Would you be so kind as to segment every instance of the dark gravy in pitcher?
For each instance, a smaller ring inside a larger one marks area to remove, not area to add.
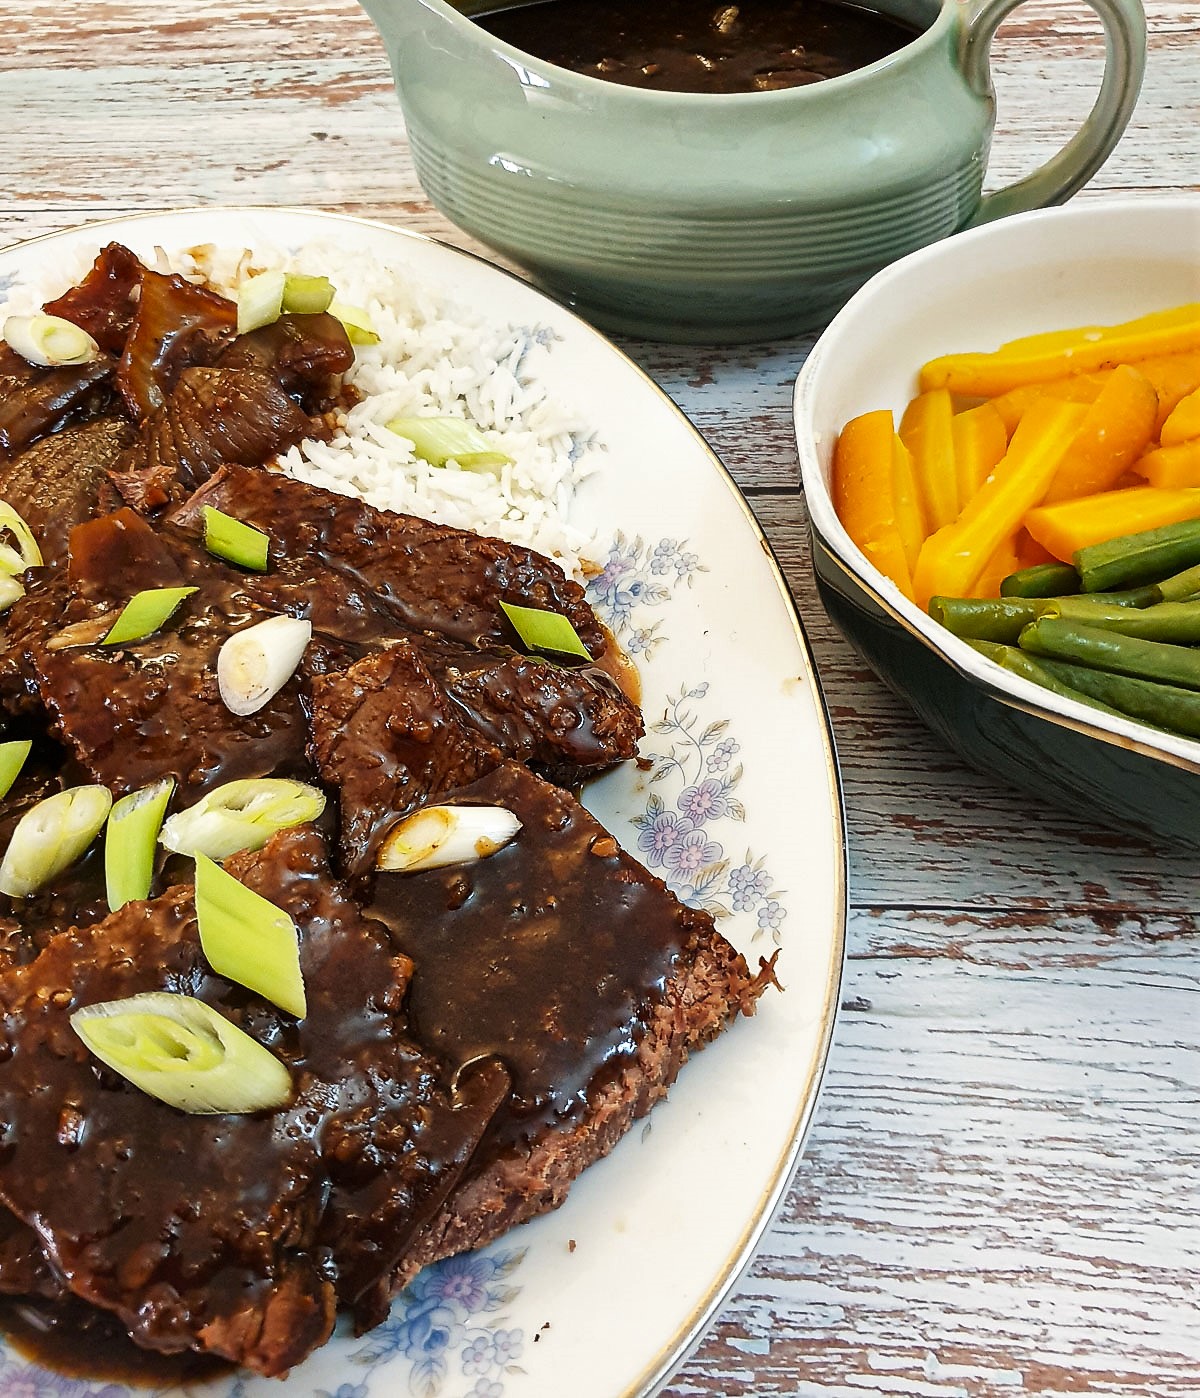
[[[475,16],[482,28],[529,54],[575,72],[627,85],[674,91],[718,93],[769,91],[810,84],[864,67],[910,43],[921,31],[888,15],[833,0],[744,0],[724,4],[717,0],[542,0],[534,4]]]

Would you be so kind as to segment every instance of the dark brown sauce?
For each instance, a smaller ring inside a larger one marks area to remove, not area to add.
[[[922,31],[885,14],[832,0],[745,0],[723,4],[718,0],[660,0],[651,6],[643,0],[546,0],[532,5],[489,12],[476,20],[487,31],[529,54],[575,72],[626,85],[662,90],[713,93],[769,91],[810,84],[867,66],[911,42]]]
[[[116,1382],[148,1389],[213,1381],[236,1372],[229,1362],[213,1356],[189,1352],[173,1355],[150,1351],[135,1345],[117,1319],[71,1296],[54,1301],[25,1297],[0,1297],[0,1333],[25,1359],[70,1378]]]

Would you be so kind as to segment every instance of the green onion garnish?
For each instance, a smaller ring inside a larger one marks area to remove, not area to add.
[[[28,757],[33,743],[29,740],[14,740],[0,743],[0,799],[7,795],[20,773]]]
[[[39,547],[30,529],[20,514],[7,501],[0,501],[0,537],[6,531],[12,535],[16,547],[0,541],[0,571],[12,576],[18,575],[29,568],[42,565],[44,560]]]
[[[154,859],[158,836],[175,784],[172,778],[164,778],[119,799],[110,811],[105,836],[105,860],[106,894],[110,910],[115,911],[128,902],[148,898],[153,877]]]
[[[303,1018],[306,1012],[306,997],[300,965],[297,928],[288,914],[234,878],[205,855],[196,856],[195,903],[202,948],[212,968],[221,975],[260,994],[295,1017]]]
[[[35,892],[73,864],[89,846],[104,824],[112,805],[112,796],[104,786],[84,785],[59,792],[37,803],[23,815],[14,830],[0,866],[0,891],[12,897],[24,897]]]
[[[204,545],[210,553],[253,571],[267,572],[270,536],[255,527],[210,506],[203,506]]]
[[[206,1003],[192,997],[164,992],[147,992],[123,999],[93,1004],[76,1010],[69,1018],[74,1030],[93,1055],[147,1094],[188,1113],[247,1113],[281,1107],[289,1101],[293,1088],[288,1068],[271,1052]]]
[[[366,345],[378,343],[381,338],[375,329],[369,313],[363,308],[352,306],[334,300],[327,306],[327,311],[342,323],[352,344]]]
[[[126,605],[101,643],[107,645],[122,644],[143,639],[155,633],[171,616],[186,597],[197,591],[195,586],[149,589],[137,593]]]
[[[191,807],[173,814],[164,824],[160,839],[165,848],[187,856],[204,855],[219,862],[239,851],[260,849],[275,832],[317,819],[325,808],[326,797],[318,788],[289,778],[238,779],[216,788]]]
[[[25,590],[22,584],[14,577],[0,572],[0,613],[7,611],[15,602],[25,595]]]
[[[286,275],[281,271],[265,271],[246,278],[237,288],[237,334],[242,335],[266,325],[274,323],[281,315]]]
[[[441,467],[453,459],[464,469],[485,469],[511,464],[512,458],[496,449],[473,423],[457,417],[397,417],[386,423],[388,429],[411,441],[416,455],[431,465]]]
[[[334,287],[327,277],[292,273],[285,275],[282,302],[282,308],[285,312],[303,314],[319,314],[328,310],[334,298]]]
[[[579,656],[591,660],[590,653],[583,644],[570,620],[559,613],[516,605],[501,601],[500,606],[516,631],[523,645],[529,648]]]

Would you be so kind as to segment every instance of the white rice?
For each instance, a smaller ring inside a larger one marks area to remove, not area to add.
[[[541,372],[555,345],[554,336],[542,327],[497,324],[410,274],[357,253],[349,256],[331,244],[310,244],[291,253],[259,247],[252,252],[206,246],[158,257],[159,270],[175,270],[230,294],[248,272],[277,268],[329,277],[339,302],[367,310],[380,343],[356,346],[355,364],[345,377],[363,399],[345,414],[331,442],[305,441],[281,457],[282,468],[295,478],[362,499],[378,507],[408,513],[526,545],[557,559],[567,572],[579,577],[596,551],[594,536],[567,523],[576,486],[595,466],[594,434],[574,411],[548,394]],[[512,464],[485,470],[460,470],[452,463],[436,469],[415,456],[410,441],[388,430],[385,423],[399,416],[455,416],[470,419]],[[84,275],[89,259],[77,268],[66,268],[52,288],[14,287],[0,314],[27,313]]]

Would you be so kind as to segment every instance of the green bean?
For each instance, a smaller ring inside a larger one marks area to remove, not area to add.
[[[1189,647],[1142,639],[1061,617],[1043,616],[1023,629],[1019,637],[1020,647],[1040,656],[1074,661],[1091,667],[1200,690],[1200,652]]]
[[[999,665],[1009,673],[1023,677],[1062,697],[1072,699],[1111,715],[1120,712],[1061,681],[1049,668],[1047,664],[1017,647],[972,639],[968,643],[979,652]]]
[[[1162,601],[1181,601],[1200,592],[1200,564],[1162,580],[1154,585]]]
[[[1001,581],[999,589],[1000,597],[1041,598],[1059,597],[1079,593],[1081,586],[1079,575],[1072,565],[1059,562],[1052,562],[1032,566],[1009,575]]]
[[[1116,607],[1081,598],[1054,599],[1040,615],[1117,632],[1145,640],[1185,645],[1200,645],[1200,602],[1165,602],[1145,608]]]
[[[1126,587],[1167,577],[1174,573],[1200,564],[1200,518],[1119,537],[1077,550],[1074,561],[1087,593]]]
[[[1042,659],[1041,664],[1062,683],[1087,695],[1092,699],[1148,725],[1193,738],[1200,738],[1200,695],[1191,690],[1050,659]]]
[[[1044,603],[1032,599],[1016,598],[994,599],[935,597],[930,599],[927,610],[932,618],[960,638],[1000,642],[1016,642],[1022,628],[1040,616]]]

